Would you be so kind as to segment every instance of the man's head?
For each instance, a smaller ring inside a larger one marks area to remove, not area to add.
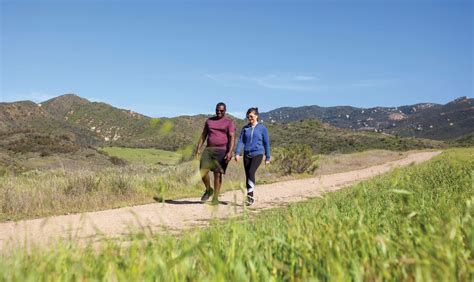
[[[225,116],[226,111],[226,107],[225,103],[221,102],[219,102],[216,106],[216,115],[218,119],[219,117],[219,119]]]

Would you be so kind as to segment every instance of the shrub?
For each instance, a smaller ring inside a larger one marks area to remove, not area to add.
[[[134,187],[133,187],[131,178],[122,174],[121,174],[116,177],[113,178],[111,182],[111,189],[115,195],[130,195],[133,193]]]
[[[123,166],[127,165],[127,161],[118,157],[114,156],[110,156],[112,157],[109,157],[109,161],[113,164],[119,166]]]
[[[51,155],[51,153],[46,151],[44,151],[40,153],[41,158],[42,157],[46,157]]]
[[[94,193],[98,191],[101,180],[101,178],[97,178],[96,176],[87,174],[83,175],[82,174],[67,179],[66,184],[64,188],[64,193],[69,196],[77,197],[82,196],[86,194]]]
[[[310,145],[294,144],[287,147],[281,148],[276,148],[273,154],[275,157],[275,167],[281,172],[286,175],[289,175],[293,173],[313,173],[318,167],[317,161],[317,157],[313,155],[313,151]]]

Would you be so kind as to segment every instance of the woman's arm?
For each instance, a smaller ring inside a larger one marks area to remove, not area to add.
[[[263,143],[265,151],[266,161],[270,161],[270,142],[267,128],[265,127],[264,127],[262,135],[263,139]]]

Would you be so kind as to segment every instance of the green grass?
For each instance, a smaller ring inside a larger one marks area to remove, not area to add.
[[[42,217],[52,215],[107,209],[154,202],[154,197],[162,195],[167,198],[178,198],[186,196],[198,196],[203,190],[199,177],[198,165],[194,162],[189,162],[174,166],[140,165],[130,165],[123,167],[115,167],[98,170],[81,170],[77,171],[57,170],[44,172],[38,171],[33,171],[16,176],[12,175],[0,177],[0,221]],[[233,182],[227,182],[225,188],[229,189]]]
[[[150,164],[163,164],[170,165],[177,164],[181,158],[181,156],[179,153],[168,151],[156,149],[148,149],[134,148],[112,147],[102,147],[101,150],[107,153],[111,156],[115,156],[133,163]]]
[[[167,199],[200,196],[204,189],[199,173],[199,162],[195,160],[181,163],[175,166],[168,166],[131,163],[125,166],[117,166],[98,169],[91,166],[84,166],[80,169],[67,169],[67,163],[63,163],[65,168],[45,171],[33,170],[16,175],[3,172],[0,176],[0,221],[16,220],[90,211],[94,211],[155,202],[155,197]],[[379,164],[398,158],[400,154],[389,151],[374,151],[360,154],[325,156],[317,172],[327,174],[356,169]],[[257,185],[305,177],[314,177],[314,174],[308,174],[284,176],[280,174],[275,154],[272,163],[269,167],[261,166],[257,173]],[[238,163],[232,161],[228,167],[221,191],[240,189],[244,184],[245,178],[242,162]],[[46,158],[41,158],[40,161],[44,164]]]
[[[473,211],[473,192],[474,148],[449,150],[433,160],[421,165],[406,167],[338,192],[327,194],[324,198],[293,204],[286,208],[271,210],[254,218],[245,216],[222,223],[217,223],[206,229],[187,232],[178,237],[163,235],[137,235],[127,239],[127,247],[116,241],[105,241],[99,251],[95,247],[79,248],[67,242],[50,249],[34,249],[30,253],[19,250],[3,257],[0,263],[0,280],[10,281],[89,280],[135,280],[181,281],[185,280],[246,281],[304,280],[325,281],[469,281],[473,276],[474,226],[472,219]]]

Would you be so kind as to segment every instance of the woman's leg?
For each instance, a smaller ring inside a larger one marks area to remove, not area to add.
[[[244,168],[246,179],[245,181],[247,190],[248,192],[249,186],[249,176],[250,166],[252,159],[247,157],[244,153],[244,158],[243,164],[244,162]]]
[[[253,196],[253,192],[255,187],[255,175],[258,168],[262,161],[263,157],[263,155],[259,155],[252,158],[247,158],[247,166],[245,161],[244,163],[246,168],[247,182],[246,180],[247,188],[247,192],[248,194]],[[245,160],[245,156],[244,159]]]

